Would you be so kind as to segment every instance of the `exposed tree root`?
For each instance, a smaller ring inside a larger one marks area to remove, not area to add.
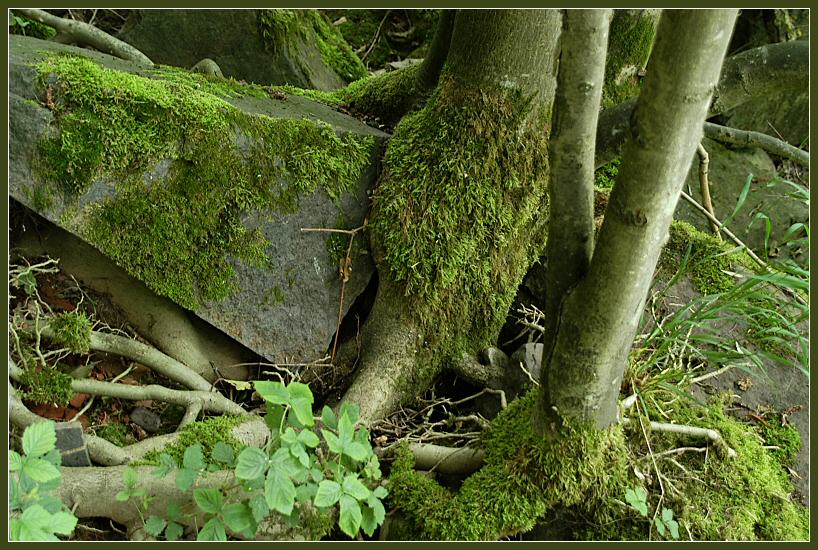
[[[469,447],[448,447],[431,444],[411,443],[407,445],[415,460],[415,468],[421,470],[429,470],[447,474],[468,475],[479,469],[482,465],[485,453],[481,450]]]
[[[140,51],[128,44],[87,23],[61,18],[39,9],[24,8],[16,8],[14,11],[34,20],[54,28],[60,33],[60,42],[65,43],[71,41],[85,45],[91,46],[102,52],[149,67],[153,67],[154,63]]]
[[[745,146],[758,147],[774,155],[791,160],[809,169],[809,153],[771,136],[758,132],[740,130],[707,122],[704,123],[704,136],[720,142]]]

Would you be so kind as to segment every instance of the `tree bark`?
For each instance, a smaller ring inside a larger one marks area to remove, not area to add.
[[[428,52],[416,74],[416,82],[420,91],[431,91],[436,85],[438,81],[442,70],[447,58],[450,47],[456,12],[455,10],[443,10],[440,16],[435,36]]]
[[[364,420],[377,420],[423,391],[447,363],[494,343],[517,288],[529,265],[542,252],[543,237],[533,238],[547,182],[547,136],[554,90],[559,14],[556,10],[475,10],[456,13],[449,55],[436,89],[423,109],[404,118],[396,129],[385,156],[381,179],[374,197],[370,237],[381,285],[372,314],[363,328],[361,366],[343,401],[359,402]]]
[[[536,428],[545,433],[559,427],[559,422],[603,428],[617,422],[617,398],[629,352],[652,278],[684,181],[702,134],[702,127],[719,74],[737,10],[673,10],[663,12],[647,74],[634,114],[620,172],[612,193],[587,277],[565,297],[552,351],[545,364],[548,392],[544,393]]]

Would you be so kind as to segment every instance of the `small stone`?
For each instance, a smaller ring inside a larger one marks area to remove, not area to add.
[[[131,421],[142,428],[147,432],[154,433],[158,431],[161,427],[162,423],[161,419],[158,415],[143,407],[136,407],[129,414]]]
[[[55,424],[56,438],[56,448],[60,451],[62,459],[62,465],[70,467],[88,467],[92,465],[87,451],[85,437],[82,426],[79,422],[74,421],[72,422],[60,422]]]

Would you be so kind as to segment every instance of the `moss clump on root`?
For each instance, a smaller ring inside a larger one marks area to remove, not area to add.
[[[434,330],[423,330],[441,359],[459,358],[458,352],[489,345],[501,328],[518,286],[530,264],[539,256],[545,237],[540,230],[531,235],[543,201],[547,176],[547,136],[542,124],[522,122],[532,115],[527,99],[510,95],[491,96],[477,92],[457,92],[445,81],[422,111],[406,116],[398,125],[385,155],[380,183],[374,197],[374,213],[370,236],[384,252],[382,274],[401,284],[422,325]]]
[[[232,447],[236,457],[241,450],[243,445],[232,435],[233,428],[247,421],[247,417],[241,416],[225,416],[212,417],[186,425],[179,433],[178,439],[172,444],[160,450],[150,451],[138,463],[148,465],[158,465],[160,454],[167,454],[174,458],[178,464],[182,464],[185,450],[189,447],[196,444],[202,445],[204,457],[209,461],[214,447],[218,442],[224,442]]]
[[[43,81],[56,74],[58,136],[47,137],[41,145],[42,161],[40,171],[49,186],[58,187],[68,197],[78,197],[96,181],[115,182],[117,195],[94,204],[64,220],[151,289],[190,309],[198,309],[200,302],[221,300],[237,289],[231,258],[257,266],[265,266],[267,242],[260,230],[246,227],[245,218],[255,213],[295,211],[300,196],[311,194],[321,186],[333,200],[355,187],[370,158],[373,137],[337,133],[329,125],[305,119],[275,119],[243,113],[204,86],[192,85],[183,78],[153,79],[109,70],[83,57],[50,56],[38,66]],[[155,181],[150,174],[165,159],[172,161]],[[194,84],[206,78],[196,74]]]
[[[89,352],[90,348],[90,337],[93,326],[92,322],[85,313],[76,311],[59,314],[49,320],[49,328],[53,331],[54,335],[53,340],[56,344],[65,346],[71,353],[78,354],[85,354]]]
[[[530,530],[549,509],[557,505],[586,507],[606,505],[613,509],[617,506],[610,500],[624,494],[626,488],[637,483],[629,481],[627,454],[621,429],[569,431],[557,440],[547,442],[532,430],[532,417],[538,402],[536,390],[514,402],[493,421],[484,441],[486,456],[482,469],[466,479],[457,493],[452,493],[427,477],[413,470],[413,459],[408,451],[402,450],[393,465],[390,477],[390,502],[406,515],[419,538],[431,540],[494,540]]]
[[[37,404],[55,404],[61,406],[67,406],[73,395],[71,385],[73,378],[56,367],[50,367],[38,368],[29,367],[24,369],[19,380],[26,388],[21,394],[24,399]]]

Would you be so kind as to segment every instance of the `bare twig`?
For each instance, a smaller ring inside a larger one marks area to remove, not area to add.
[[[711,372],[698,377],[694,378],[690,380],[691,384],[699,383],[703,381],[717,376],[729,370],[735,366],[733,365],[726,365],[726,366]]]
[[[387,10],[379,25],[373,38],[369,45],[361,57],[361,61],[364,61],[374,48],[379,38],[382,27],[387,18],[390,14],[392,10]]]
[[[704,122],[704,135],[709,138],[720,142],[746,146],[755,146],[761,148],[774,155],[791,160],[805,167],[809,168],[809,153],[793,146],[781,139],[777,139],[764,133],[740,130],[708,122]]]
[[[709,160],[709,156],[703,145],[700,142],[697,149],[699,160],[699,179],[703,205],[708,211],[712,217],[709,221],[712,229],[719,240],[721,240],[721,235],[719,229],[719,224],[713,221],[716,218],[710,194],[708,174]]]

